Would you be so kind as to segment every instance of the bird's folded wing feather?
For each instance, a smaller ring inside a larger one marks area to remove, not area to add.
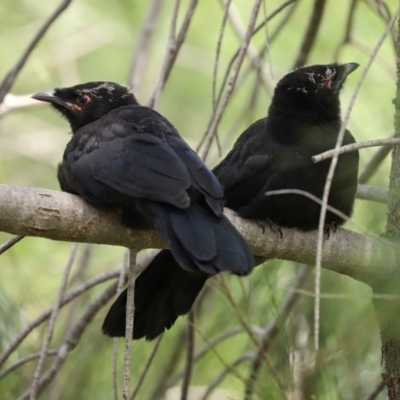
[[[191,179],[193,187],[203,194],[205,196],[208,203],[217,216],[221,213],[223,205],[223,190],[221,185],[214,173],[210,171],[200,158],[180,137],[169,135],[167,135],[166,140],[171,147],[188,169]]]
[[[95,179],[123,194],[135,198],[141,198],[153,201],[165,202],[184,209],[189,206],[190,200],[186,191],[191,185],[190,175],[186,166],[166,142],[150,134],[141,133],[131,136],[125,140],[123,151],[104,168],[95,174]]]

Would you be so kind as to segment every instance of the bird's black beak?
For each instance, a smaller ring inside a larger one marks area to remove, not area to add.
[[[45,92],[39,92],[32,95],[32,98],[41,101],[48,102],[55,105],[58,105],[64,108],[72,110],[73,109],[72,104],[54,95],[54,91],[49,91]]]
[[[336,78],[334,82],[334,89],[335,91],[339,91],[343,85],[348,75],[354,71],[359,67],[359,63],[346,63],[348,64],[343,64],[338,68],[337,69],[337,74]]]

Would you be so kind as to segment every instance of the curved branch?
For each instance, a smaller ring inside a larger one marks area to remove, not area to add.
[[[155,230],[131,230],[121,225],[119,212],[105,208],[101,209],[92,207],[77,196],[62,192],[39,188],[12,186],[0,184],[0,230],[12,234],[42,237],[57,240],[116,245],[138,250],[149,248],[167,248],[166,244]],[[322,262],[324,268],[347,275],[355,279],[368,283],[378,280],[391,279],[399,273],[397,266],[400,259],[396,246],[387,241],[366,236],[344,229],[339,229],[324,243]],[[317,231],[302,232],[295,229],[282,228],[283,238],[268,229],[264,235],[257,223],[241,219],[233,211],[226,209],[225,214],[249,243],[255,256],[264,259],[278,258],[312,265],[314,263],[317,244]]]

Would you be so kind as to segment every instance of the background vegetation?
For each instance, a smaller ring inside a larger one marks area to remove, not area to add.
[[[301,293],[297,292],[294,308],[287,320],[278,322],[278,334],[270,341],[267,364],[264,359],[252,393],[254,399],[386,399],[385,393],[367,397],[381,381],[379,331],[371,301],[371,288],[347,277],[323,270],[319,359],[313,358],[313,281],[310,269],[275,259],[258,267],[250,277],[241,279],[229,276],[212,279],[196,310],[195,333],[195,354],[221,333],[232,333],[194,363],[191,385],[209,387],[223,370],[228,372],[216,385],[226,393],[214,394],[216,399],[242,399],[254,351],[254,343],[242,325],[239,314],[260,338],[293,291],[301,270]],[[140,102],[146,104],[158,81],[167,46],[174,6],[179,3],[178,29],[190,1],[78,0],[72,2],[35,48],[12,88],[11,94],[0,107],[0,183],[58,189],[55,170],[69,137],[67,123],[45,106],[20,107],[26,94],[87,81],[100,80],[130,84]],[[323,1],[299,0],[295,1],[267,0],[262,2],[257,24],[283,4],[288,3],[251,41],[251,52],[244,60],[235,89],[218,128],[221,154],[214,142],[206,161],[211,168],[226,154],[239,134],[253,121],[265,116],[273,87],[281,77],[295,66],[314,9],[323,6],[321,24],[305,60],[307,64],[338,62],[357,62],[363,67],[399,3],[394,0]],[[212,100],[213,71],[226,0],[203,0],[198,2],[185,39],[160,98],[158,108],[176,127],[192,147],[196,148],[204,134],[213,109]],[[72,245],[28,236],[0,257],[0,353],[26,325],[53,304]],[[104,307],[87,327],[76,349],[70,353],[64,366],[38,399],[113,399],[113,343],[99,332],[106,311]],[[348,126],[358,141],[392,136],[396,77],[394,32],[385,41],[363,84]],[[0,11],[2,16],[0,77],[5,77],[43,22],[57,5],[54,1],[1,0]],[[181,319],[162,339],[154,360],[136,398],[158,400],[169,389],[168,399],[181,397],[168,388],[181,385],[181,373],[185,366],[187,319]],[[124,249],[109,246],[79,245],[68,290],[99,274],[119,268],[124,264]],[[234,0],[223,37],[216,83],[218,88],[233,55],[240,46],[254,4],[246,0]],[[79,319],[87,306],[101,293],[107,282],[91,289],[63,308],[58,318],[51,348],[57,348],[67,329]],[[386,205],[357,199],[353,220],[373,235],[381,235],[386,223]],[[0,379],[0,398],[16,399],[30,386],[37,360],[26,363]],[[40,351],[47,328],[45,324],[34,329],[3,366],[3,370],[23,357]],[[153,342],[138,341],[133,344],[132,383],[134,387],[154,346]],[[153,34],[145,52],[138,51],[138,43],[151,7],[160,4]],[[369,183],[383,188],[389,185],[390,157],[385,159]],[[350,76],[341,97],[345,110],[357,79],[357,72]],[[361,150],[361,172],[376,151],[372,148]],[[118,341],[118,383],[121,372],[123,341]],[[0,232],[0,243],[11,237]],[[358,231],[358,227],[350,222],[346,228]],[[198,398],[192,393],[190,399],[204,398],[204,388]],[[261,60],[259,68],[253,68],[256,60]],[[350,9],[354,6],[353,18],[349,20]]]

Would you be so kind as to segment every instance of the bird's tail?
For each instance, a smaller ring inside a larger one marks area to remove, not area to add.
[[[151,207],[155,217],[155,226],[169,246],[179,265],[189,272],[202,272],[211,276],[223,271],[229,272],[238,275],[245,275],[250,273],[254,266],[254,260],[248,244],[235,228],[224,215],[216,216],[208,210],[196,204],[185,209],[181,209],[162,203],[151,203]]]
[[[133,339],[145,338],[150,341],[155,338],[173,325],[179,315],[187,314],[204,285],[209,275],[202,273],[192,273],[182,269],[176,261],[170,250],[163,250],[155,257],[149,265],[138,277],[135,283],[135,306]],[[113,337],[125,337],[125,326],[126,310],[127,290],[124,290],[111,307],[104,321],[102,328],[104,334]]]
[[[135,285],[135,314],[133,339],[138,339],[144,337],[148,340],[153,339],[173,325],[178,316],[187,314],[208,278],[220,272],[224,271],[239,275],[249,274],[254,266],[254,260],[249,247],[247,243],[225,216],[218,217],[194,204],[187,209],[181,209],[158,203],[152,203],[151,206],[155,216],[155,224],[157,229],[170,246],[171,250],[163,250],[156,256],[147,268],[138,278]],[[126,290],[117,299],[108,312],[102,328],[104,333],[112,337],[125,336],[125,326]]]

